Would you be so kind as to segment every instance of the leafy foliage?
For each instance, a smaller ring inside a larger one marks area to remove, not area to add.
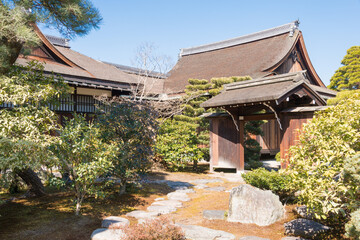
[[[121,239],[128,240],[185,240],[185,235],[180,227],[173,224],[170,220],[165,217],[160,217],[151,220],[147,220],[143,223],[124,227],[114,227],[110,226],[110,229],[122,229],[125,236]]]
[[[341,102],[342,101],[352,97],[355,94],[359,94],[360,92],[360,90],[344,90],[342,91],[337,93],[336,97],[335,98],[331,98],[327,100],[327,104],[330,105],[335,105]]]
[[[193,125],[187,122],[179,121],[171,119],[168,119],[161,124],[156,140],[156,153],[162,157],[166,164],[168,168],[175,171],[186,166],[187,163],[193,161],[193,159],[201,159],[204,153],[198,148],[197,135]]]
[[[58,141],[52,145],[52,150],[59,160],[61,167],[69,173],[73,182],[72,187],[74,188],[76,195],[76,214],[79,214],[83,199],[87,196],[104,197],[106,194],[105,188],[111,185],[113,183],[107,179],[101,179],[108,176],[108,173],[115,167],[114,162],[116,153],[119,149],[114,145],[108,144],[101,140],[99,128],[96,128],[92,123],[88,123],[83,116],[74,114],[74,118],[68,121],[62,130]]]
[[[48,148],[56,139],[48,133],[57,130],[56,116],[54,112],[49,109],[49,104],[55,104],[57,97],[67,91],[68,87],[61,81],[55,81],[53,76],[45,76],[42,71],[43,67],[35,62],[31,62],[28,67],[14,67],[12,71],[6,75],[2,75],[0,83],[0,104],[11,104],[13,108],[6,108],[0,109],[0,169],[15,169],[38,168],[43,164],[49,164],[54,163],[54,159],[48,149]]]
[[[354,46],[347,50],[347,54],[343,59],[341,63],[343,66],[338,69],[330,80],[329,88],[340,91],[341,90],[350,90],[359,89],[360,85],[360,46]]]
[[[130,179],[134,179],[138,171],[146,171],[150,166],[150,161],[153,156],[153,147],[158,126],[156,119],[156,113],[149,104],[143,101],[141,102],[118,98],[115,98],[111,100],[102,99],[103,104],[99,106],[96,121],[101,131],[101,135],[100,136],[103,141],[109,144],[115,145],[118,149],[114,163],[114,167],[111,174],[121,179],[123,184]]]
[[[0,74],[6,73],[15,62],[22,48],[25,53],[29,51],[25,49],[33,47],[40,42],[34,31],[34,23],[43,23],[47,25],[56,27],[60,32],[68,37],[72,37],[75,35],[84,35],[94,28],[97,28],[102,20],[98,11],[89,0],[2,0],[0,3]]]
[[[275,171],[269,171],[263,168],[259,168],[242,175],[242,177],[246,183],[258,188],[265,190],[270,190],[281,198],[282,201],[289,197],[293,193],[289,187],[289,183],[292,181],[290,175],[282,171],[277,172]]]
[[[360,94],[358,93],[349,98],[342,101],[338,104],[316,114],[314,118],[303,128],[298,145],[294,146],[290,148],[290,159],[289,172],[292,178],[291,187],[295,190],[301,190],[299,197],[300,201],[316,212],[316,217],[325,219],[331,214],[337,214],[342,213],[345,215],[347,211],[352,211],[358,204],[358,198],[352,197],[352,186],[346,183],[341,174],[344,170],[344,160],[355,155],[360,149]]]

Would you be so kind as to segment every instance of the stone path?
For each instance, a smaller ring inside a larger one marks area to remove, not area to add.
[[[202,189],[206,191],[212,191],[221,192],[227,190],[223,187],[210,187],[206,184],[213,183],[223,183],[222,179],[217,178],[213,179],[198,179],[187,182],[163,180],[146,181],[147,183],[160,184],[166,184],[175,191],[169,193],[166,198],[158,198],[148,207],[146,211],[137,210],[127,213],[125,217],[133,217],[137,219],[139,224],[147,220],[156,218],[161,215],[168,214],[177,211],[177,209],[183,207],[183,202],[191,201],[191,198],[187,195],[190,193],[195,193],[196,189]],[[229,240],[236,239],[234,235],[230,233],[194,225],[176,224],[183,229],[186,239],[201,240]],[[91,236],[91,240],[106,240],[119,239],[122,235],[121,230],[113,230],[107,228],[112,224],[120,225],[124,226],[129,224],[128,220],[124,218],[112,216],[103,220],[102,224],[102,228],[96,229]],[[208,210],[203,212],[204,218],[211,219],[225,219],[225,211],[213,210]],[[253,236],[247,236],[240,239],[261,239]]]

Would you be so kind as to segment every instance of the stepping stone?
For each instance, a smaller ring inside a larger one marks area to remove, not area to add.
[[[209,187],[205,184],[199,184],[197,185],[193,188],[200,189],[204,189]]]
[[[187,225],[177,224],[181,227],[185,234],[186,239],[199,240],[232,240],[236,237],[232,234],[227,232],[216,230],[194,225]]]
[[[156,198],[155,201],[162,201],[166,199],[163,198]]]
[[[150,212],[155,212],[159,214],[167,214],[173,212],[174,212],[178,209],[177,208],[170,206],[150,206],[146,209]]]
[[[168,199],[173,200],[184,201],[182,202],[190,201],[190,199],[186,193],[180,192],[174,192],[167,194]]]
[[[206,190],[220,192],[227,190],[225,189],[227,188],[223,187],[219,186],[221,187],[212,187],[206,188]]]
[[[177,190],[174,192],[188,193],[195,193],[195,190],[191,189],[180,189],[182,190]]]
[[[108,228],[110,225],[118,227],[119,226],[126,226],[130,224],[129,220],[125,218],[113,216],[111,216],[104,219],[103,219],[101,227],[104,228]]]
[[[281,238],[281,240],[309,240],[301,237],[290,237],[289,236]]]
[[[162,214],[155,212],[148,212],[139,210],[135,210],[135,211],[130,212],[126,214],[126,216],[131,217],[133,217],[137,219],[143,219],[156,217]]]
[[[303,237],[304,238],[309,238],[311,239],[316,238],[320,238],[321,235],[325,235],[331,228],[311,220],[299,218],[300,219],[296,219],[284,224],[285,229],[285,233],[286,235]]]
[[[255,236],[245,236],[238,239],[241,240],[269,240],[271,239],[265,238],[263,238]]]
[[[158,201],[151,204],[151,206],[167,206],[177,208],[181,208],[183,206],[182,202],[175,200],[166,200],[162,201]]]
[[[91,236],[91,240],[112,240],[121,239],[125,237],[125,235],[122,230],[118,229],[99,228],[99,229],[94,230]]]
[[[223,220],[225,219],[225,215],[226,211],[222,210],[204,210],[203,213],[203,217],[210,220],[218,219]]]
[[[189,182],[197,185],[201,184],[205,184],[219,182],[223,182],[223,180],[219,179],[196,179],[198,180],[193,180]]]

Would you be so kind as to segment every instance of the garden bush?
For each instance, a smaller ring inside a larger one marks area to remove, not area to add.
[[[346,175],[342,175],[343,171],[347,172],[349,167],[345,167],[346,162],[345,159],[351,159],[360,149],[360,93],[356,93],[337,104],[315,114],[315,116],[308,124],[304,125],[303,129],[299,137],[299,141],[297,145],[290,148],[289,155],[289,162],[288,173],[292,176],[291,187],[294,190],[299,190],[299,199],[301,203],[307,205],[310,209],[314,209],[316,218],[325,219],[332,215],[336,216],[340,214],[344,216],[356,209],[358,204],[359,195],[354,194],[354,186],[345,181]],[[358,168],[350,168],[356,172]]]
[[[254,170],[243,175],[242,176],[246,183],[258,188],[265,190],[270,190],[274,193],[278,195],[282,201],[286,200],[292,195],[289,186],[291,179],[289,175],[281,171],[278,172],[274,171],[269,171],[263,168],[259,168]]]
[[[160,159],[165,163],[166,167],[170,169],[175,171],[186,166],[186,164],[201,159],[203,155],[203,153],[198,146],[196,127],[192,124],[187,122],[170,119],[165,120],[160,127],[159,132],[156,139],[156,148],[155,150]]]
[[[144,223],[127,226],[123,227],[119,226],[114,227],[110,226],[110,229],[123,229],[125,237],[121,240],[184,240],[185,236],[181,228],[172,223],[168,218],[164,217],[154,219],[150,220],[146,220]]]
[[[357,210],[351,214],[351,218],[349,222],[345,225],[346,232],[346,236],[358,240],[360,239],[360,209]]]

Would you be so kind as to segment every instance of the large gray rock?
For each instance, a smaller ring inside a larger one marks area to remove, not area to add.
[[[151,204],[153,206],[170,206],[176,208],[181,208],[182,206],[182,202],[175,200],[165,200],[161,201],[157,201]]]
[[[232,234],[227,232],[216,230],[194,225],[187,225],[177,224],[181,227],[185,234],[186,239],[197,240],[232,240],[236,237]]]
[[[284,217],[284,208],[280,201],[278,196],[274,194],[270,191],[264,191],[246,184],[243,184],[231,190],[228,220],[229,222],[252,223],[256,224],[260,226],[266,226],[272,224]]]
[[[167,214],[173,212],[174,212],[178,209],[172,206],[150,206],[146,209],[150,212],[155,212],[159,214]]]
[[[125,218],[113,216],[111,216],[104,219],[103,219],[101,227],[103,228],[107,228],[111,225],[116,226],[126,226],[130,224],[129,220]]]
[[[258,237],[256,236],[245,236],[238,239],[241,240],[270,240],[270,239]]]
[[[331,230],[331,228],[311,220],[299,218],[300,219],[296,219],[284,224],[285,229],[285,233],[286,235],[303,237],[303,238],[307,238],[311,239],[318,238],[326,233]]]
[[[225,212],[227,211],[221,210],[204,210],[203,213],[203,217],[207,219],[213,220],[215,219],[224,220],[225,218]]]
[[[122,230],[118,229],[112,229],[102,228],[101,228],[94,230],[91,236],[91,240],[116,240],[121,239],[125,237],[125,235]]]
[[[135,210],[135,211],[130,212],[126,214],[126,216],[131,217],[133,217],[137,219],[142,219],[153,218],[158,216],[161,215],[160,213],[156,212],[148,212],[139,210]]]
[[[171,200],[175,200],[184,202],[185,201],[190,201],[190,199],[186,193],[182,192],[172,192],[168,194],[167,195],[168,199]]]

